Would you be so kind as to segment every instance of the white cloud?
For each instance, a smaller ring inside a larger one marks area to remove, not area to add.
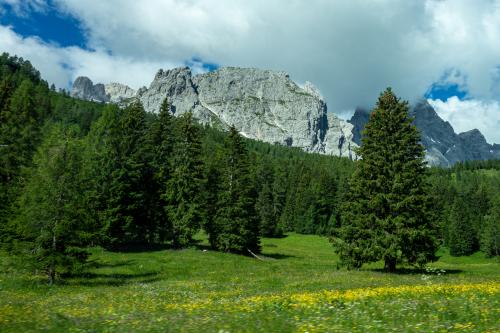
[[[82,75],[88,76],[95,82],[110,82],[114,81],[123,83],[135,88],[149,84],[158,69],[164,67],[168,68],[181,65],[180,63],[153,61],[139,61],[130,57],[118,56],[113,56],[102,50],[89,51],[76,47],[60,47],[56,45],[46,43],[37,38],[32,37],[24,38],[18,35],[9,27],[0,26],[0,38],[2,49],[30,61],[42,74],[43,78],[59,87],[67,88],[76,77]]]
[[[457,133],[464,132],[476,128],[480,130],[489,143],[500,143],[500,102],[493,100],[486,101],[482,100],[459,100],[456,96],[449,98],[445,102],[440,100],[427,100],[436,111],[440,117],[449,122],[453,127]]]
[[[479,100],[500,100],[500,76],[498,68],[500,60],[500,0],[412,0],[398,1],[388,0],[310,1],[288,0],[150,0],[146,1],[126,0],[52,0],[60,11],[70,14],[80,20],[88,38],[88,47],[98,51],[92,52],[76,49],[60,49],[37,42],[60,57],[58,61],[67,61],[61,55],[71,54],[69,65],[77,69],[57,80],[66,82],[65,76],[74,77],[75,73],[88,75],[95,81],[122,81],[136,86],[148,84],[157,68],[182,64],[194,56],[227,66],[256,67],[287,71],[298,82],[311,81],[319,88],[327,100],[330,111],[353,110],[356,106],[371,107],[382,90],[391,85],[402,98],[413,100],[425,93],[429,86],[440,79],[446,71],[455,70],[465,77],[469,95]],[[15,47],[7,48],[0,36],[0,47],[14,54]],[[48,73],[40,66],[43,75],[55,77],[58,72]],[[29,39],[18,39],[22,44],[31,43]]]
[[[456,68],[467,77],[471,94],[480,98],[492,98],[492,71],[500,62],[500,0],[404,1],[377,0],[368,2],[363,0],[337,1],[313,0],[309,1],[225,0],[152,0],[145,2],[130,0],[99,1],[56,0],[61,9],[81,19],[88,32],[90,47],[110,49],[115,54],[125,55],[135,59],[149,59],[181,62],[195,55],[207,60],[227,65],[258,67],[285,70],[295,79],[302,82],[308,80],[318,86],[327,99],[331,110],[351,109],[357,105],[369,106],[386,86],[392,86],[403,98],[412,99],[420,95],[449,68]]]
[[[5,6],[13,10],[17,16],[22,17],[27,17],[31,11],[41,12],[45,12],[48,8],[46,0],[0,0],[0,15],[5,11]]]

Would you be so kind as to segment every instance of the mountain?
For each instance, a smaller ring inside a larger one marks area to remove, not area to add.
[[[486,140],[479,130],[475,129],[462,133],[456,134],[449,122],[442,120],[426,100],[419,100],[410,110],[410,116],[414,117],[414,122],[421,133],[422,139],[422,143],[426,149],[426,159],[430,165],[448,167],[458,162],[473,160],[484,160],[500,158],[500,145],[489,145]],[[361,143],[361,132],[369,118],[369,112],[363,109],[357,109],[349,122],[353,125],[353,141],[360,146]]]
[[[103,84],[95,84],[87,77],[79,77],[74,81],[71,93],[72,96],[77,98],[99,102],[108,102],[119,103],[127,99],[132,98],[136,95],[136,91],[128,86],[119,83]]]
[[[244,136],[266,142],[301,148],[306,151],[332,155],[353,157],[353,149],[357,145],[353,142],[352,125],[327,111],[327,105],[316,88],[309,81],[301,88],[284,72],[257,69],[228,67],[204,74],[193,75],[188,67],[167,70],[159,70],[148,88],[144,87],[136,91],[126,86],[114,83],[109,85],[93,84],[91,80],[85,77],[80,77],[75,80],[71,95],[78,98],[103,102],[128,103],[134,100],[140,100],[148,112],[158,112],[162,102],[166,96],[171,106],[171,112],[176,116],[190,111],[201,123],[222,128],[233,126]]]

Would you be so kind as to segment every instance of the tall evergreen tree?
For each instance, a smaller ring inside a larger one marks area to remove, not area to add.
[[[448,227],[448,242],[451,256],[463,256],[472,254],[477,248],[478,243],[475,230],[472,219],[472,215],[466,199],[460,194],[454,201],[449,214]]]
[[[19,219],[18,230],[22,239],[28,242],[27,253],[35,259],[36,266],[44,270],[47,274],[50,285],[54,281],[59,270],[70,270],[74,264],[85,260],[87,255],[81,246],[86,244],[85,232],[86,226],[82,222],[83,207],[81,201],[81,180],[80,176],[82,148],[71,129],[66,129],[56,125],[38,151],[34,159],[35,167],[28,181],[21,203],[21,214]]]
[[[342,222],[333,239],[335,248],[342,261],[350,267],[359,267],[364,263],[384,260],[386,271],[394,271],[398,262],[421,265],[436,259],[435,253],[437,249],[436,230],[432,222],[429,206],[429,198],[426,192],[426,168],[424,160],[424,149],[420,142],[420,135],[408,114],[408,103],[397,98],[391,90],[387,89],[379,98],[376,107],[373,111],[363,133],[362,144],[358,151],[360,158],[351,180],[348,201],[343,208]]]
[[[281,232],[278,226],[279,216],[277,211],[275,210],[277,203],[274,198],[273,183],[274,185],[274,169],[272,164],[266,158],[257,163],[261,166],[257,170],[257,174],[255,178],[257,182],[256,185],[260,187],[256,203],[256,212],[260,221],[261,236],[271,237],[280,236]]]
[[[14,92],[9,100],[9,107],[2,112],[2,121],[0,124],[0,143],[2,151],[0,155],[0,172],[5,183],[10,181],[19,174],[19,171],[22,166],[28,166],[35,149],[39,131],[38,116],[36,112],[34,96],[34,86],[32,82],[26,78]]]
[[[203,197],[201,191],[203,187],[204,176],[203,171],[203,164],[201,158],[201,144],[199,128],[194,124],[191,112],[179,116],[176,134],[177,139],[174,145],[170,177],[167,183],[165,196],[167,216],[172,225],[172,242],[173,246],[178,248],[188,246],[192,241],[192,237],[200,228],[204,214],[203,211]]]
[[[223,169],[221,172],[221,188],[218,203],[218,210],[209,234],[211,243],[218,250],[226,252],[245,253],[248,251],[256,252],[260,251],[259,226],[255,211],[255,194],[250,177],[249,164],[249,156],[243,141],[235,128],[231,127],[230,131],[224,142],[224,159]]]
[[[107,177],[106,189],[107,193],[105,207],[101,215],[102,222],[103,238],[108,246],[112,248],[120,248],[132,246],[142,246],[153,242],[154,227],[148,213],[148,179],[144,176],[148,169],[147,160],[149,146],[146,140],[146,129],[145,111],[140,103],[135,103],[125,109],[117,127],[116,124],[111,124],[108,138],[109,144],[104,156],[110,158],[114,165]],[[113,122],[117,119],[110,118]]]
[[[175,142],[175,123],[173,117],[170,112],[170,106],[166,97],[161,105],[159,114],[153,123],[150,130],[151,136],[151,141],[153,148],[152,164],[154,169],[154,177],[155,189],[152,190],[155,194],[157,203],[160,209],[155,209],[156,213],[154,218],[158,229],[158,239],[161,243],[168,238],[172,239],[172,227],[164,208],[167,204],[165,200],[165,194],[167,190],[167,184],[171,176],[172,170],[173,151]]]
[[[282,236],[282,235],[286,227],[282,223],[282,216],[285,208],[287,193],[287,181],[288,181],[286,172],[282,164],[278,164],[275,171],[275,175],[274,180],[272,186],[273,208],[273,214],[277,225],[276,232],[277,230],[276,236]]]
[[[490,213],[486,216],[481,238],[481,248],[488,258],[489,257],[500,256],[500,194],[498,194],[493,198]]]
[[[272,191],[269,183],[264,183],[261,189],[257,198],[256,207],[257,213],[259,217],[260,221],[260,227],[261,235],[267,237],[272,237],[278,234],[277,226],[277,221],[276,221],[273,209],[273,200]]]

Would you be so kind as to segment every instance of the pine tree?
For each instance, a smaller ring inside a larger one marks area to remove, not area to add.
[[[280,236],[282,233],[278,226],[279,216],[280,218],[280,212],[276,211],[278,203],[275,199],[273,190],[278,190],[273,188],[274,182],[274,167],[266,158],[258,163],[259,167],[257,170],[257,175],[255,178],[257,183],[256,186],[260,187],[256,203],[256,210],[260,223],[260,232],[262,236],[269,237],[273,237]]]
[[[156,209],[155,217],[158,235],[158,239],[161,243],[168,238],[172,239],[172,227],[164,208],[167,204],[164,195],[167,190],[167,184],[171,176],[172,168],[173,151],[175,142],[175,132],[174,134],[175,123],[173,117],[170,113],[170,106],[166,97],[162,104],[157,118],[152,125],[150,130],[154,153],[152,157],[152,163],[154,170],[154,176],[155,188],[153,191],[156,197],[156,201],[159,207]]]
[[[481,236],[481,249],[486,255],[488,257],[500,256],[500,195],[497,194],[493,199],[490,211],[486,217],[483,229]]]
[[[107,193],[105,207],[101,215],[103,238],[109,248],[122,248],[132,246],[141,246],[155,242],[151,239],[154,228],[148,214],[148,179],[144,176],[148,169],[147,160],[149,146],[146,141],[146,134],[145,111],[140,103],[135,103],[124,110],[118,124],[111,124],[109,133],[106,139],[109,143],[106,151],[103,156],[111,159],[113,167],[108,169],[110,173],[106,175],[107,181],[106,187]],[[117,119],[111,118],[112,122]]]
[[[284,211],[286,203],[287,191],[287,175],[284,168],[281,164],[278,164],[275,171],[275,175],[274,180],[272,186],[273,208],[273,214],[277,225],[275,237],[282,237],[285,227],[282,223],[282,218]]]
[[[214,222],[214,226],[210,227],[211,233],[209,234],[211,244],[218,250],[226,252],[243,253],[247,254],[247,251],[257,252],[260,251],[259,226],[255,211],[255,196],[250,176],[249,165],[249,157],[245,146],[239,134],[235,128],[231,127],[230,131],[224,142],[224,158],[223,169],[221,172],[221,188],[218,203],[218,210]]]
[[[192,241],[192,237],[200,228],[204,214],[203,211],[204,206],[202,201],[203,197],[201,191],[203,187],[203,164],[201,158],[201,149],[200,132],[198,128],[194,123],[191,113],[185,113],[178,120],[175,145],[174,145],[170,177],[167,183],[165,197],[167,216],[172,225],[172,245],[177,248],[188,246]]]
[[[264,183],[259,193],[256,204],[256,208],[260,221],[260,235],[267,237],[274,237],[277,233],[277,221],[276,221],[273,209],[273,201],[272,192],[269,183]]]
[[[477,248],[477,241],[475,229],[471,217],[472,215],[469,208],[467,200],[460,194],[454,201],[449,215],[448,228],[448,238],[450,253],[453,256],[463,256],[472,254]]]
[[[39,131],[38,118],[35,108],[34,93],[34,84],[29,80],[24,80],[9,98],[9,107],[2,112],[2,121],[0,124],[0,145],[2,150],[0,156],[0,172],[4,182],[9,182],[18,175],[21,167],[30,165],[31,157],[35,150]]]
[[[361,158],[351,179],[350,190],[347,203],[343,207],[341,226],[336,232],[333,240],[336,250],[344,264],[350,267],[357,268],[365,263],[383,260],[387,271],[394,271],[398,262],[421,265],[436,259],[435,252],[437,248],[436,231],[432,221],[429,198],[426,192],[426,168],[424,160],[424,149],[420,142],[420,135],[408,114],[408,103],[397,98],[389,88],[379,98],[376,107],[373,111],[363,133],[362,145],[357,152]]]
[[[46,273],[50,284],[53,283],[59,270],[70,270],[77,263],[85,261],[87,254],[81,246],[85,244],[84,230],[86,227],[82,222],[83,209],[80,198],[82,189],[82,185],[80,176],[82,148],[72,129],[66,129],[56,125],[38,151],[34,159],[35,167],[29,179],[23,196],[21,200],[21,214],[19,219],[18,228],[21,238],[29,244],[28,255],[34,258],[36,267],[43,269]]]

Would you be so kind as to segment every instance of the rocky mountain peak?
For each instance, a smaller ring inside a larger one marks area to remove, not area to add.
[[[356,144],[361,145],[362,131],[363,130],[365,125],[368,121],[370,116],[370,112],[368,110],[358,107],[355,111],[352,117],[349,122],[353,125],[353,140]]]
[[[441,119],[429,103],[424,99],[417,101],[414,106],[410,108],[410,116],[414,117],[414,123],[421,133],[421,141],[426,150],[426,159],[430,166],[443,166],[447,167],[461,161],[474,160],[482,160],[496,158],[500,155],[500,150],[493,146],[487,143],[484,137],[479,130],[475,129],[464,133],[456,134],[450,123]],[[364,127],[369,118],[369,113],[365,110],[357,109],[350,121],[354,126],[353,135],[353,140],[360,145],[360,132]]]
[[[148,88],[142,88],[136,92],[123,85],[114,85],[111,89],[105,86],[107,95],[103,98],[92,94],[94,86],[90,80],[86,81],[88,94],[78,93],[82,89],[78,84],[73,90],[74,96],[79,98],[109,102],[120,102],[131,98],[140,100],[148,112],[158,112],[164,99],[168,98],[171,112],[175,115],[191,112],[202,123],[222,128],[235,126],[243,136],[263,141],[301,148],[306,151],[343,156],[353,156],[352,150],[356,145],[352,140],[352,125],[327,112],[327,107],[318,89],[308,82],[302,88],[295,83],[286,72],[249,68],[227,67],[211,72],[192,76],[191,68],[181,67],[168,70],[159,70]]]
[[[79,77],[74,81],[71,96],[76,97],[82,99],[95,101],[102,102],[107,102],[108,98],[106,97],[105,88],[103,84],[98,84],[94,85],[92,81],[87,77]]]

